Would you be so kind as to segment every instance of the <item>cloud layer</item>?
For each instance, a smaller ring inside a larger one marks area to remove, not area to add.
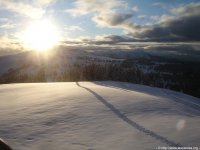
[[[0,3],[0,9],[8,10],[18,14],[20,14],[24,16],[36,19],[37,18],[41,18],[45,12],[45,11],[44,7],[55,1],[56,0],[35,0],[30,3],[26,3],[28,2],[24,0],[19,1],[17,0],[1,0]]]
[[[85,47],[99,50],[100,49],[133,49],[133,47],[128,44],[133,43],[137,45],[140,41],[144,46],[142,47],[148,46],[144,43],[156,42],[165,43],[175,42],[173,43],[184,42],[191,43],[200,41],[200,2],[185,4],[179,4],[179,6],[168,7],[162,3],[158,3],[152,4],[152,7],[161,7],[158,9],[163,9],[167,13],[161,14],[145,14],[145,11],[140,10],[141,5],[136,6],[124,0],[73,0],[72,4],[64,1],[61,3],[70,4],[71,8],[63,7],[62,10],[56,10],[59,5],[56,5],[54,14],[60,22],[66,22],[63,25],[63,35],[67,34],[65,44],[71,45],[71,47]],[[4,50],[7,49],[21,49],[21,44],[8,39],[16,33],[14,29],[21,28],[20,23],[22,24],[22,22],[16,22],[18,16],[22,20],[40,19],[51,11],[47,9],[57,0],[0,0],[0,10],[7,15],[8,11],[9,17],[0,18],[0,48]],[[104,30],[103,28],[115,28],[122,29],[117,31],[116,36],[112,34],[117,30]],[[81,38],[82,34],[84,36],[92,36],[89,38]],[[16,16],[16,18],[12,20],[13,16],[9,16],[11,14]],[[70,41],[67,38],[73,38],[73,33],[75,38]],[[6,38],[1,35],[5,34],[9,34]],[[95,27],[88,29],[95,23]],[[71,15],[66,17],[66,13]],[[99,31],[93,31],[98,29],[101,28]],[[86,22],[80,22],[84,20]],[[62,20],[58,19],[62,18]]]
[[[134,32],[139,26],[138,26],[131,22],[132,17],[133,17],[135,12],[139,11],[139,9],[135,6],[131,8],[128,7],[128,3],[124,1],[120,0],[108,0],[110,1],[104,0],[100,0],[102,1],[96,0],[76,0],[74,4],[74,8],[70,9],[68,9],[64,12],[67,12],[74,16],[78,16],[90,14],[92,15],[92,18],[91,19],[95,22],[98,27],[99,27],[120,28]]]
[[[199,29],[200,23],[200,3],[193,3],[188,5],[177,7],[179,8],[174,8],[170,11],[175,14],[175,16],[167,18],[158,24],[151,26],[142,32],[141,32],[136,35],[140,38],[148,38],[153,40],[170,41],[200,41],[200,27]]]
[[[200,3],[191,3],[187,5],[181,5],[177,7],[169,9],[169,13],[172,15],[151,16],[150,19],[157,20],[157,23],[152,25],[139,25],[134,22],[132,18],[139,9],[135,6],[131,8],[129,8],[126,2],[118,0],[112,0],[107,3],[106,0],[103,0],[100,2],[96,0],[77,0],[74,4],[74,8],[65,11],[70,13],[75,16],[81,15],[92,14],[91,20],[96,23],[96,25],[100,27],[119,28],[123,29],[128,32],[132,39],[132,41],[175,41],[200,41]]]

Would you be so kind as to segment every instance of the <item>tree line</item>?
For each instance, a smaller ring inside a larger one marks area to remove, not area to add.
[[[156,87],[166,88],[190,94],[195,96],[200,97],[200,88],[199,90],[200,81],[196,79],[200,73],[193,75],[189,72],[184,73],[182,74],[164,75],[158,72],[150,73],[145,73],[139,69],[137,66],[126,61],[122,63],[118,64],[113,63],[105,64],[97,64],[93,63],[85,65],[80,65],[76,64],[70,67],[66,68],[66,70],[62,72],[58,73],[54,71],[47,74],[46,71],[45,66],[40,67],[37,72],[32,75],[28,73],[21,73],[20,69],[13,70],[11,69],[8,73],[4,74],[0,77],[0,84],[15,83],[19,83],[42,82],[65,82],[88,81],[106,81],[104,80],[117,81],[128,82]]]

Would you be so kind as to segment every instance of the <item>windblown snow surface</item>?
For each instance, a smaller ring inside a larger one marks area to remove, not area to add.
[[[118,82],[104,81],[106,82],[80,82],[58,83],[41,83],[0,85],[0,137],[4,139],[15,150],[143,150],[156,149],[160,146],[172,147],[191,146],[200,147],[200,99],[189,96],[184,94],[163,89],[133,84]]]

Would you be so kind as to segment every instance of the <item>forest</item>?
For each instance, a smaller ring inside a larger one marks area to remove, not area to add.
[[[17,69],[11,69],[0,77],[0,84],[15,83],[20,83],[43,82],[64,82],[85,81],[103,81],[107,80],[112,81],[117,81],[128,82],[138,84],[148,85],[148,86],[164,88],[182,92],[198,97],[200,97],[200,77],[200,71],[194,67],[190,67],[195,65],[180,64],[174,65],[166,64],[160,65],[154,68],[156,70],[153,72],[146,73],[136,65],[134,65],[131,61],[127,60],[117,64],[116,63],[98,64],[94,63],[82,65],[78,64],[74,64],[73,66],[66,68],[66,70],[61,73],[57,73],[55,70],[47,74],[46,70],[44,65],[40,67],[38,71],[33,75],[26,73],[21,73],[19,68]]]

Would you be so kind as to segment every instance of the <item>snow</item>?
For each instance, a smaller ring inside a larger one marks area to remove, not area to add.
[[[8,144],[16,150],[42,150],[46,149],[51,150],[103,150],[107,149],[112,150],[128,150],[132,149],[139,150],[143,150],[155,149],[159,146],[195,146],[200,147],[200,137],[199,133],[200,129],[200,99],[187,95],[168,90],[140,85],[118,82],[105,81],[103,82],[97,82],[39,83],[15,84],[8,84],[0,85],[0,137],[4,139]]]

